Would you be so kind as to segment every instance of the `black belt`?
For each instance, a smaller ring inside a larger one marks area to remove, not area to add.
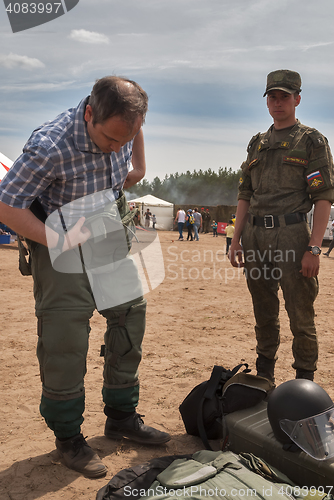
[[[279,216],[271,215],[266,215],[263,217],[255,216],[249,213],[249,221],[252,225],[261,226],[269,229],[280,226]],[[307,220],[306,213],[295,212],[297,213],[284,214],[285,225],[289,225],[299,223]]]

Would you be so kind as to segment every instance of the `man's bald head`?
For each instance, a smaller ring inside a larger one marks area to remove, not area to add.
[[[117,76],[106,76],[96,81],[88,101],[92,109],[93,117],[93,124],[102,123],[114,116],[120,116],[123,120],[132,124],[140,116],[144,122],[148,107],[148,97],[146,93],[136,82]]]

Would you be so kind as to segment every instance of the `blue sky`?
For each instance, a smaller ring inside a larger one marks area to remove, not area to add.
[[[274,2],[270,0],[114,0],[80,0],[77,6],[65,15],[44,25],[13,34],[3,5],[0,20],[0,101],[1,108],[0,151],[14,161],[33,129],[68,108],[74,106],[89,93],[96,79],[109,74],[118,74],[138,81],[149,95],[149,111],[144,127],[148,180],[187,170],[225,167],[237,170],[244,159],[248,141],[256,132],[265,130],[272,124],[263,95],[267,73],[275,69],[288,68],[300,72],[303,83],[302,100],[296,116],[304,123],[319,129],[334,147],[334,117],[333,95],[334,67],[333,0],[299,0]]]

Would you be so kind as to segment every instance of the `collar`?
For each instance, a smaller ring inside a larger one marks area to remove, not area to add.
[[[297,119],[296,123],[292,128],[289,133],[286,137],[284,141],[280,142],[277,142],[273,147],[272,145],[272,149],[290,149],[291,147],[292,142],[299,129],[300,125],[300,121]],[[268,130],[264,135],[264,136],[261,140],[258,147],[258,151],[269,148],[269,140],[272,134],[274,129],[274,125],[271,125],[271,126]]]
[[[86,123],[84,117],[85,110],[88,103],[89,95],[81,101],[76,109],[74,120],[74,130],[73,139],[76,147],[79,151],[84,152],[99,153],[103,153],[100,149],[91,139],[88,133]]]

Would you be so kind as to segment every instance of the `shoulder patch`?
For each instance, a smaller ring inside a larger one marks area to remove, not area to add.
[[[317,171],[310,173],[312,174],[307,175],[307,181],[311,189],[318,189],[322,186],[324,185],[324,180],[319,170]]]

